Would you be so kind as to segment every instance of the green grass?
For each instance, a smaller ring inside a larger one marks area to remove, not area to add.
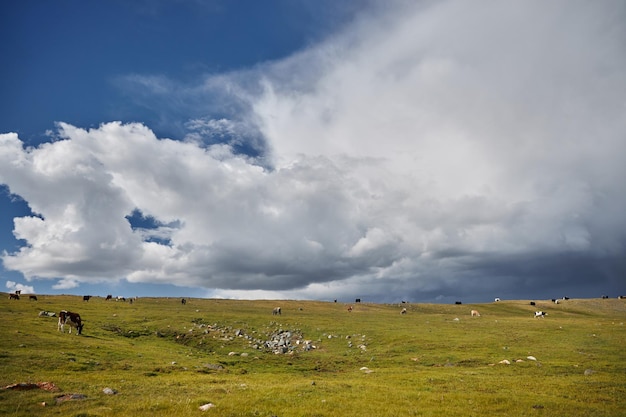
[[[543,301],[533,308],[525,300],[473,305],[405,305],[357,304],[351,314],[343,304],[307,301],[249,301],[192,299],[184,306],[179,299],[143,298],[132,304],[93,298],[88,303],[75,296],[39,296],[39,301],[13,300],[1,294],[0,386],[25,382],[54,382],[61,392],[0,390],[0,416],[193,416],[205,414],[197,408],[209,401],[216,406],[205,415],[234,416],[474,416],[495,415],[518,416],[624,416],[626,407],[626,300],[570,300],[558,305]],[[282,328],[313,342],[317,349],[306,351],[299,347],[291,354],[276,355],[272,352],[252,349],[253,339],[265,339]],[[62,308],[80,313],[86,323],[81,337],[57,332],[56,318],[38,318],[39,310],[59,312]],[[83,393],[86,399],[55,403],[57,395]],[[549,311],[546,319],[533,319],[534,310]],[[279,304],[284,314],[272,317],[271,310]],[[482,317],[470,318],[470,309],[479,309]],[[105,386],[117,390],[117,395],[104,395]],[[407,315],[400,315],[401,306],[409,310]],[[498,363],[508,358],[510,366]],[[525,359],[531,354],[537,361]]]

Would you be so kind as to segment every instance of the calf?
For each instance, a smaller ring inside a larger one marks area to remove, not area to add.
[[[9,295],[9,299],[12,299],[19,300],[20,298],[18,293],[12,293],[10,294]]]
[[[471,310],[471,316],[474,317],[480,317],[480,313],[476,310]]]
[[[401,310],[401,314],[407,314],[407,310],[408,309],[404,308]]]
[[[29,300],[36,301],[37,301],[37,297],[34,295],[29,295]]]
[[[535,318],[546,318],[544,317],[548,314],[546,312],[540,311],[536,311],[534,315]]]
[[[69,332],[71,335],[72,327],[76,328],[76,334],[80,335],[82,333],[83,325],[80,315],[77,313],[70,312],[65,310],[63,310],[59,313],[58,330],[64,333],[64,327],[66,323],[70,326]]]
[[[281,307],[277,307],[273,309],[272,314],[275,315],[281,315]]]

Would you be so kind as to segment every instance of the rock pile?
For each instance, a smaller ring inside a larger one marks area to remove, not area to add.
[[[243,339],[247,341],[251,349],[271,352],[275,354],[285,354],[293,352],[297,350],[309,351],[317,347],[313,344],[311,340],[304,340],[302,333],[298,329],[288,330],[279,327],[270,330],[264,335],[256,331],[248,332],[243,329],[230,326],[226,326],[222,327],[217,324],[210,325],[199,323],[194,323],[195,327],[188,332],[193,333],[195,329],[200,329],[203,335],[213,334],[213,336],[225,341],[233,341],[237,339]]]

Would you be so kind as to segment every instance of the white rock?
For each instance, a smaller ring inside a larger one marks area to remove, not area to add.
[[[506,360],[503,360],[498,363],[503,364],[509,365],[511,363],[510,361],[505,359]]]
[[[206,411],[210,409],[211,408],[215,407],[215,405],[211,403],[207,403],[199,407],[199,410],[204,411]]]
[[[528,361],[529,360],[536,361],[537,359],[533,356],[527,356]]]

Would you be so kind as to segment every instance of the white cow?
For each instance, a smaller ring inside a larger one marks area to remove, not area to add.
[[[480,313],[476,310],[471,310],[471,316],[474,317],[480,317]]]

